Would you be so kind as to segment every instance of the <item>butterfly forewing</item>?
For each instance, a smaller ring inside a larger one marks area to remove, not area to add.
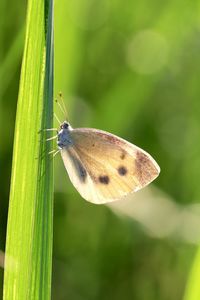
[[[112,134],[99,130],[88,128],[78,128],[71,131],[72,146],[62,149],[61,152],[62,157],[70,178],[73,184],[84,198],[89,201],[95,203],[105,203],[120,199],[129,193],[140,189],[145,186],[157,177],[160,170],[157,164],[150,155],[138,147]]]

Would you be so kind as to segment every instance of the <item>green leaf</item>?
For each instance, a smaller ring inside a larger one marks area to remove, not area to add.
[[[52,159],[48,153],[52,148],[52,143],[46,143],[46,132],[41,128],[52,128],[53,120],[53,6],[53,0],[48,2],[43,0],[29,0],[28,5],[26,35],[21,75],[15,130],[11,184],[6,245],[6,252],[4,286],[4,299],[50,299],[51,287],[52,255],[53,217],[53,163]]]

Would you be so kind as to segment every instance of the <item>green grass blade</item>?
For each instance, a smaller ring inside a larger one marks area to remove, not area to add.
[[[29,0],[28,6],[26,36],[24,53],[22,67],[18,102],[15,133],[10,197],[6,246],[6,254],[4,284],[4,299],[50,299],[51,287],[52,254],[53,216],[53,165],[52,158],[47,154],[51,149],[51,143],[47,144],[46,139],[46,134],[43,130],[39,135],[40,128],[51,128],[53,123],[53,5],[52,1],[46,2],[43,0]]]
[[[199,284],[200,276],[200,251],[198,250],[197,254],[194,260],[193,264],[188,280],[185,293],[184,300],[195,300],[200,299],[200,288]]]

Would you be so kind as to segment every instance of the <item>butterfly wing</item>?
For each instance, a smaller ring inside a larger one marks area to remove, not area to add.
[[[109,202],[122,198],[131,192],[134,192],[144,187],[156,178],[160,172],[160,168],[153,158],[146,152],[138,147],[112,134],[99,130],[88,128],[78,128],[72,130],[70,134],[72,142],[72,146],[61,149],[61,155],[70,178],[73,184],[82,196],[84,198],[89,201],[97,204]]]

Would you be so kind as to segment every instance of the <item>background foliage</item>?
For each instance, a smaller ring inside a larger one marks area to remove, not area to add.
[[[128,299],[165,299],[175,300],[183,298],[189,275],[198,276],[198,258],[193,262],[200,235],[199,177],[200,173],[199,110],[199,72],[200,64],[199,55],[200,45],[199,41],[200,27],[199,18],[200,6],[198,1],[173,1],[161,2],[154,0],[150,3],[146,0],[130,1],[63,0],[55,2],[55,92],[63,91],[72,126],[97,127],[117,134],[142,147],[153,155],[160,165],[162,173],[152,186],[136,194],[134,199],[128,199],[124,204],[118,203],[109,206],[96,206],[85,202],[77,193],[69,182],[60,157],[55,158],[55,192],[53,268],[53,299]],[[0,4],[0,132],[1,139],[0,156],[0,250],[4,252],[11,166],[14,124],[22,54],[24,43],[24,30],[26,6],[26,1],[8,1],[2,0]],[[186,299],[195,299],[189,286]],[[2,291],[3,268],[0,273]],[[58,111],[59,117],[63,119],[62,114]]]

